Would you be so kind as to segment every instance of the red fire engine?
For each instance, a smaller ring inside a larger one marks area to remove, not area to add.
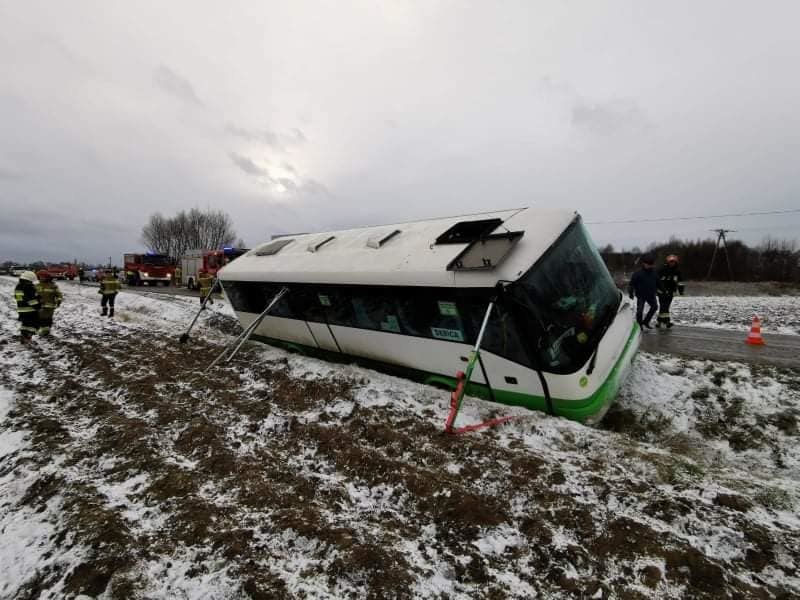
[[[142,285],[146,284],[157,285],[159,282],[166,286],[170,285],[174,276],[176,266],[174,259],[165,255],[148,253],[144,254],[124,254],[125,281],[130,285]]]
[[[78,275],[77,266],[72,264],[62,264],[58,265],[49,265],[45,270],[50,274],[53,279],[65,279],[74,280]]]

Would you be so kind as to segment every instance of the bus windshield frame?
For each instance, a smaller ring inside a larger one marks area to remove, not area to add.
[[[166,255],[150,254],[146,254],[141,256],[141,264],[145,265],[156,266],[171,266],[175,264],[172,258]]]
[[[576,218],[547,252],[521,277],[509,289],[514,304],[515,320],[521,330],[520,335],[534,364],[543,371],[559,374],[575,373],[590,360],[602,337],[617,313],[623,297],[580,219]]]

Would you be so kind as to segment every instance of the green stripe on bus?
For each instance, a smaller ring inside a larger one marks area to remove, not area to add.
[[[613,400],[621,383],[620,379],[630,348],[638,333],[638,324],[634,324],[621,354],[605,381],[594,393],[583,399],[565,399],[551,398],[555,415],[582,422],[606,410]],[[371,368],[421,382],[427,385],[438,385],[454,389],[456,384],[454,377],[433,373],[353,355],[348,355],[254,334],[251,338],[268,344],[296,351],[301,348],[303,354],[321,357],[336,362],[355,362]],[[547,412],[546,399],[542,396],[493,388],[495,400],[499,403]],[[491,400],[489,389],[485,384],[470,382],[467,386],[465,395]]]

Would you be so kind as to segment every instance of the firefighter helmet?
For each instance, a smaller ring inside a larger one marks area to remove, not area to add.
[[[20,275],[20,279],[28,281],[32,283],[37,283],[38,280],[36,275],[37,274],[32,271],[25,271]]]
[[[49,281],[52,279],[52,275],[47,271],[45,270],[41,270],[35,273],[40,281]]]
[[[678,256],[675,254],[671,254],[667,256],[666,261],[667,263],[671,263],[673,262],[677,264],[679,261]]]

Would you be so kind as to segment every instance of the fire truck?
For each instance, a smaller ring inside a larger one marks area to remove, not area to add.
[[[204,271],[215,277],[221,268],[236,258],[249,251],[249,249],[243,249],[227,247],[217,250],[195,250],[187,252],[181,259],[181,283],[190,289],[196,289],[198,286],[199,272]]]
[[[167,287],[173,280],[176,266],[174,259],[165,255],[146,253],[144,254],[124,254],[124,264],[125,280],[130,286],[156,285],[160,282]]]
[[[78,275],[77,265],[72,264],[62,264],[58,265],[48,265],[45,270],[50,274],[53,279],[59,279],[63,280],[65,279],[74,280]]]

